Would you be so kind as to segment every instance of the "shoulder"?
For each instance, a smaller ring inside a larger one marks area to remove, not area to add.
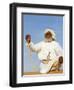
[[[52,43],[54,46],[58,46],[60,44],[56,41],[52,41]]]

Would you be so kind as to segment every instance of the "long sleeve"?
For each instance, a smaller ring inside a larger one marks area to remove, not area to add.
[[[36,44],[35,45],[32,41],[30,44],[26,44],[29,49],[34,52],[39,52],[41,49],[41,42]]]
[[[58,45],[60,44],[56,42],[55,45],[55,52],[57,56],[58,57],[63,56],[63,51],[60,45]]]

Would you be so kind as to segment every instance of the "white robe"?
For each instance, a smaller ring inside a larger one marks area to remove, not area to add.
[[[31,51],[37,52],[39,60],[41,60],[41,61],[45,59],[46,61],[48,57],[51,61],[50,60],[48,64],[45,64],[41,63],[40,66],[40,72],[43,73],[47,73],[51,68],[55,61],[58,60],[59,57],[64,55],[62,53],[62,49],[59,44],[60,43],[58,43],[55,41],[48,42],[42,41],[36,44],[33,44],[32,41],[29,45],[29,49],[30,47]],[[49,54],[49,58],[48,56]]]

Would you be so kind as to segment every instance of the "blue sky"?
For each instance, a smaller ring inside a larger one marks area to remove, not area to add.
[[[29,34],[31,35],[32,39],[33,42],[36,43],[37,43],[43,40],[44,38],[44,30],[47,28],[52,28],[56,34],[56,39],[58,43],[59,41],[59,43],[63,49],[63,16],[57,16],[53,15],[55,16],[51,15],[36,15],[30,14],[32,15],[28,14],[23,14],[23,39],[24,37],[23,42],[24,42],[23,45],[23,50],[24,48],[23,52],[23,56],[24,60],[23,58],[24,61],[23,66],[24,64],[23,69],[24,67],[24,72],[39,71],[39,66],[40,62],[36,54],[34,52],[32,55],[32,60],[30,60],[29,53],[29,52],[25,44],[26,42],[25,43],[25,38],[26,34],[30,33]]]

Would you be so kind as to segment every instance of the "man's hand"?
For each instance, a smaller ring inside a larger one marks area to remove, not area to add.
[[[29,34],[27,34],[25,38],[27,43],[29,44],[31,41],[31,35]]]
[[[59,58],[59,63],[62,64],[63,62],[63,57],[61,55]]]

